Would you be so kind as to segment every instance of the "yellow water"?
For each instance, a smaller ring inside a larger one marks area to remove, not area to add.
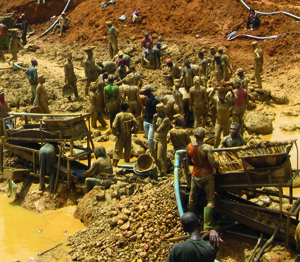
[[[38,253],[40,253],[60,243],[66,244],[66,238],[79,230],[84,228],[84,225],[72,216],[77,206],[71,206],[53,211],[46,211],[42,214],[36,213],[11,203],[11,199],[7,198],[6,195],[0,195],[0,261],[10,262],[11,261],[29,261],[29,257],[36,257]]]

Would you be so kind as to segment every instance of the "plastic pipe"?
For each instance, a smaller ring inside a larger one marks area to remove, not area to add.
[[[234,37],[232,36],[237,32],[235,31],[233,32],[227,36],[227,40],[230,41],[237,39],[235,38],[244,37],[248,37],[254,39],[259,40],[274,39],[280,36],[287,34],[300,34],[299,32],[282,33],[281,34],[265,37],[261,37],[250,35],[244,34],[238,35]]]
[[[61,14],[57,19],[51,26],[49,29],[48,29],[42,34],[38,37],[36,38],[40,38],[47,34],[55,25],[59,20],[61,16]],[[61,12],[65,12],[68,6],[71,1],[72,0],[68,0],[68,1],[63,11]]]
[[[175,161],[174,178],[174,183],[175,195],[178,209],[180,217],[182,217],[184,213],[181,200],[180,193],[180,179],[179,175],[180,161],[180,156],[186,153],[186,150],[177,150],[175,154]]]

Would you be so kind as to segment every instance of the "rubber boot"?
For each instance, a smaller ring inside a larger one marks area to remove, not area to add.
[[[211,207],[204,207],[204,229],[207,230],[216,229],[220,226],[216,225],[213,225],[213,219],[214,209]]]

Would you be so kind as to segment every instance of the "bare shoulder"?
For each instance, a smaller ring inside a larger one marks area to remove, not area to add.
[[[207,152],[212,152],[213,150],[213,149],[210,145],[206,144],[203,144],[202,147],[202,149],[206,151]]]

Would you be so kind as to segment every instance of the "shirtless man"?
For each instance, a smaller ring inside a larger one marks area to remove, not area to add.
[[[67,61],[65,62],[64,66],[65,80],[66,84],[71,86],[73,88],[74,92],[75,98],[78,98],[77,80],[77,78],[75,74],[73,65],[72,60],[72,53],[70,52],[68,52],[66,56]]]
[[[131,76],[133,77],[133,81],[132,84],[139,87],[140,88],[142,87],[143,83],[143,81],[141,75],[136,72],[136,70],[135,66],[130,66],[130,68],[129,68],[131,73],[130,73],[126,76]],[[125,83],[127,83],[126,81],[126,77],[125,79]]]
[[[152,47],[150,42],[147,42],[146,45],[147,49],[143,52],[142,59],[142,66],[143,68],[152,69],[158,69],[156,68],[157,64],[157,59],[155,50]]]
[[[234,86],[236,89],[238,85],[241,89],[246,89],[244,90],[248,91],[248,80],[246,76],[245,77],[243,68],[239,68],[239,70],[238,68],[236,72],[237,78],[236,76]]]
[[[84,71],[86,79],[85,91],[85,95],[88,96],[88,90],[91,82],[95,82],[102,71],[101,67],[96,64],[94,59],[93,56],[93,50],[97,47],[93,46],[87,46],[89,47],[85,47],[83,50],[87,53],[88,57],[84,62]]]
[[[185,60],[184,63],[185,66],[183,70],[183,74],[180,80],[182,81],[182,80],[184,81],[184,85],[188,93],[189,91],[189,89],[194,85],[193,80],[195,75],[194,70],[191,66],[189,60]]]
[[[183,102],[183,95],[179,90],[181,83],[180,79],[175,79],[174,84],[174,91],[172,92],[173,94],[174,100],[175,102],[173,106],[174,114],[182,114],[184,113]]]
[[[215,60],[214,56],[216,55],[216,51],[215,47],[210,47],[210,51],[211,57],[209,59],[209,67],[210,79],[212,83],[214,82],[214,78],[215,64]]]
[[[102,98],[103,100],[103,92],[101,96],[97,93],[97,91],[98,87],[96,83],[92,83],[90,87],[90,93],[89,98],[91,105],[91,112],[90,110],[91,116],[91,125],[93,128],[97,128],[97,121],[104,127],[108,126],[107,125],[106,121],[103,118],[103,103]]]
[[[180,150],[185,150],[188,144],[192,142],[191,141],[190,137],[186,131],[186,130],[182,128],[183,122],[184,124],[184,119],[183,115],[179,114],[177,114],[173,116],[173,121],[174,127],[171,129],[170,134],[170,138],[175,151]]]
[[[126,59],[122,58],[121,60],[120,58],[119,65],[119,66],[116,71],[116,75],[117,75],[119,80],[123,80],[126,76],[128,72],[128,69],[126,65]]]
[[[225,64],[221,61],[221,57],[219,55],[215,55],[214,60],[215,58],[214,75],[214,80],[213,87],[217,87],[221,86],[223,81],[225,81]]]
[[[166,60],[166,64],[168,69],[166,76],[165,74],[164,77],[166,80],[167,85],[168,87],[172,87],[174,84],[174,80],[176,79],[180,79],[181,77],[181,72],[178,66],[172,62],[172,58],[171,60],[170,58]]]
[[[230,91],[233,98],[228,101],[225,101],[226,91],[225,92],[219,91],[218,94],[218,100],[215,100],[214,96],[216,89],[215,87],[212,92],[209,94],[209,98],[215,102],[216,104],[217,114],[217,118],[215,128],[215,136],[214,147],[216,148],[219,146],[220,142],[221,132],[223,132],[223,137],[227,136],[229,134],[230,122],[230,109],[233,103],[235,103],[237,99],[237,96],[235,92],[234,93],[231,87]]]
[[[204,55],[202,51],[201,50],[198,54],[198,56],[200,59],[199,72],[200,80],[204,80],[206,81],[201,81],[201,85],[205,87],[207,87],[208,71],[208,62],[204,57]],[[205,78],[202,78],[203,77]]]
[[[134,78],[132,75],[127,75],[125,79],[126,79],[126,83],[129,85],[128,87],[124,89],[123,96],[123,100],[126,101],[126,97],[129,106],[129,110],[127,111],[131,112],[138,121],[140,126],[140,130],[143,130],[143,122],[141,118],[142,104],[139,93],[140,91],[139,87],[133,84]]]
[[[206,89],[204,86],[200,86],[200,77],[195,75],[194,80],[194,85],[190,90],[190,97],[189,104],[190,112],[191,110],[194,114],[194,127],[195,129],[200,126],[204,127],[206,126],[207,118],[208,113],[209,103],[206,91]],[[203,118],[202,123],[201,125],[201,117]]]
[[[258,88],[262,88],[261,77],[262,70],[263,66],[264,59],[263,56],[263,52],[258,46],[258,45],[257,41],[253,42],[252,41],[252,45],[254,52],[254,67],[255,75],[254,73],[255,78]]]
[[[224,80],[227,81],[231,78],[232,73],[232,69],[229,61],[230,60],[228,56],[224,54],[223,53],[223,49],[224,48],[220,47],[218,49],[219,56],[220,54],[220,59],[224,64],[224,71],[225,75]]]
[[[112,27],[112,23],[111,21],[107,21],[106,24],[108,26],[109,30],[108,29],[109,37],[109,48],[110,58],[113,59],[113,58],[118,52],[118,43],[117,39],[119,32],[113,25]]]
[[[166,176],[167,174],[167,135],[170,129],[170,125],[171,125],[169,118],[166,116],[165,111],[165,105],[162,103],[160,103],[156,105],[156,109],[157,113],[153,116],[153,120],[154,138],[155,143],[154,150],[154,155],[155,161],[159,170],[160,176]]]
[[[246,144],[246,140],[241,136],[239,135],[239,131],[240,127],[238,123],[232,123],[230,129],[230,135],[227,136],[223,138],[220,145],[219,144],[219,148],[225,148],[238,147],[242,146]]]
[[[17,62],[18,60],[17,55],[19,52],[19,46],[23,47],[23,46],[17,36],[18,30],[18,29],[13,28],[8,30],[12,33],[12,36],[9,43],[9,53],[13,54],[12,55],[12,59],[11,57],[10,61]]]
[[[50,114],[50,109],[49,111],[48,104],[47,93],[45,88],[43,84],[45,83],[45,79],[43,75],[41,76],[39,76],[38,79],[39,85],[37,86],[36,93],[36,100],[37,106],[39,106],[42,110],[44,114]]]

